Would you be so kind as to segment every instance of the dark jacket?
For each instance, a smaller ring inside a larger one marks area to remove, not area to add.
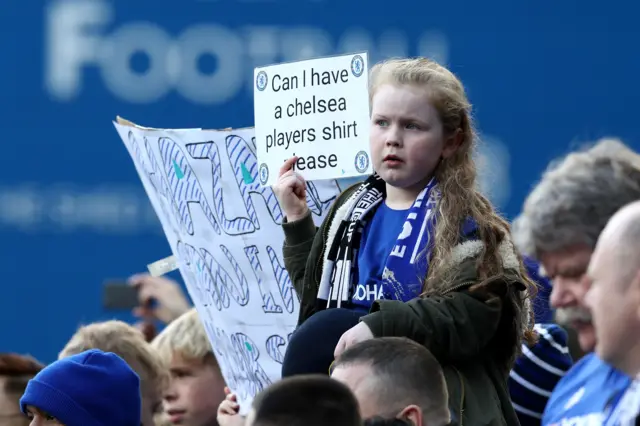
[[[513,297],[519,292],[521,280],[516,272],[517,264],[511,259],[513,271],[471,290],[478,281],[475,258],[482,248],[482,242],[475,241],[457,250],[455,282],[447,288],[440,289],[429,296],[417,298],[408,302],[381,300],[374,302],[370,314],[361,318],[370,328],[376,337],[396,336],[409,338],[422,344],[431,351],[443,367],[449,392],[449,404],[461,426],[482,425],[520,425],[510,401],[507,385],[507,378],[520,341],[513,333],[514,325],[518,320],[512,308]],[[318,310],[316,299],[322,272],[328,230],[338,208],[347,201],[356,187],[352,187],[340,194],[320,228],[316,227],[310,214],[301,220],[283,225],[285,233],[284,254],[285,266],[301,301],[299,324],[301,324]],[[510,241],[501,250],[517,258]]]

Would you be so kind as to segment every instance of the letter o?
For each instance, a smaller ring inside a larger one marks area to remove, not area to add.
[[[223,27],[211,25],[199,25],[188,28],[179,38],[176,47],[178,51],[181,65],[177,83],[177,89],[185,98],[200,104],[218,104],[228,101],[237,94],[242,85],[242,80],[245,75],[242,68],[243,43],[237,35]],[[209,53],[217,58],[217,70],[210,75],[200,73],[197,66],[197,60],[203,53]]]
[[[171,89],[171,80],[168,71],[168,56],[171,49],[172,40],[164,30],[155,24],[144,22],[123,25],[118,29],[104,42],[102,54],[102,75],[107,87],[120,98],[133,103],[151,103],[163,97]],[[145,52],[150,57],[150,63],[148,71],[142,74],[137,73],[132,70],[129,63],[131,55],[139,51]]]

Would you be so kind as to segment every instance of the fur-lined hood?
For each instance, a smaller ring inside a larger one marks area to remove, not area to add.
[[[517,252],[510,235],[508,233],[498,247],[498,255],[502,259],[503,267],[510,280],[521,283],[520,263]],[[457,269],[462,264],[478,257],[484,248],[484,242],[476,240],[471,241],[467,241],[458,245],[452,250],[451,259],[451,266],[453,270]],[[523,302],[520,321],[520,327],[523,332],[533,327],[532,320],[532,304],[530,299],[526,293],[526,287],[519,292]],[[437,289],[440,291],[446,291],[446,289]]]

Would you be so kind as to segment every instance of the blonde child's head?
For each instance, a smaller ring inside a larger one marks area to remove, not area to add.
[[[216,425],[217,408],[224,397],[224,391],[225,383],[204,328],[196,310],[193,308],[168,325],[152,342],[152,346],[160,356],[166,364],[170,366],[171,383],[164,395],[164,415],[191,426],[205,426]]]

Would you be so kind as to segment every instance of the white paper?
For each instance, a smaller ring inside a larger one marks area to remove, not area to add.
[[[161,276],[178,269],[178,259],[172,255],[165,258],[152,263],[147,265],[147,268],[151,276],[156,277]]]
[[[296,164],[296,170],[307,180],[330,179],[372,174],[369,147],[368,53],[364,52],[355,54],[322,58],[274,65],[254,69],[254,109],[260,184],[273,185],[277,179],[279,170],[284,161],[294,156],[301,157]]]
[[[283,355],[289,338],[297,322],[299,302],[283,264],[282,247],[284,236],[281,226],[283,213],[271,188],[259,185],[253,129],[221,131],[203,130],[164,130],[140,128],[122,120],[122,124],[114,123],[131,156],[146,191],[161,222],[191,297],[203,322],[227,384],[237,394],[242,414],[246,414],[253,398],[259,391],[280,378]],[[340,191],[337,181],[328,180],[320,182],[309,182],[307,199],[315,221],[319,224]]]

